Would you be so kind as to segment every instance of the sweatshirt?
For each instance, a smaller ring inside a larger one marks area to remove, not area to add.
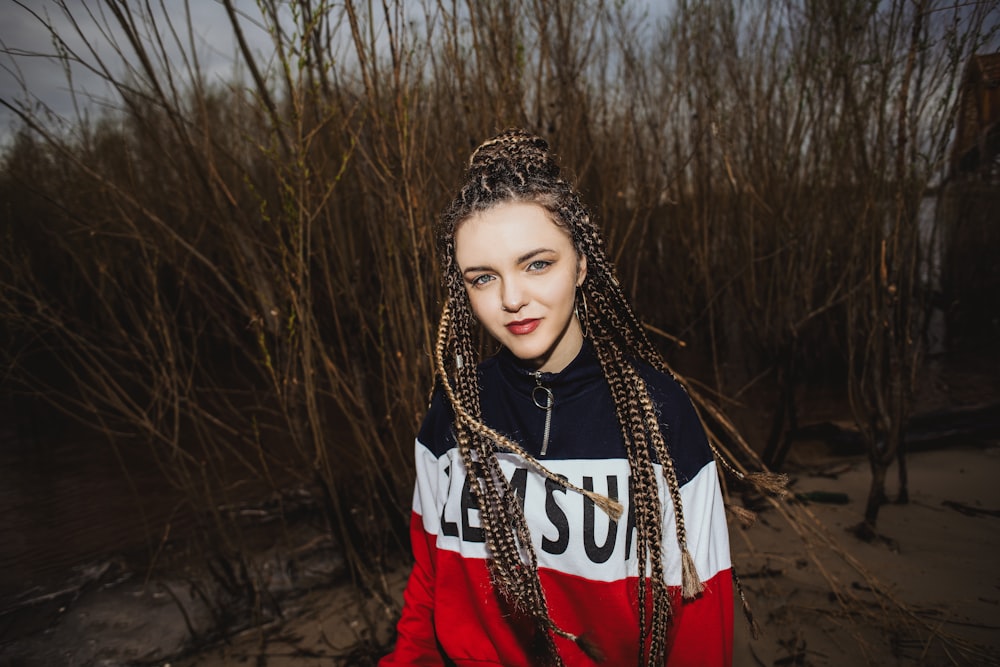
[[[551,619],[563,629],[591,639],[605,655],[604,665],[637,665],[639,656],[638,563],[636,552],[635,515],[629,494],[629,467],[611,393],[593,349],[586,340],[577,357],[562,371],[534,376],[505,349],[479,366],[482,417],[486,424],[517,442],[548,469],[583,488],[616,498],[625,507],[621,518],[614,522],[588,498],[545,479],[516,454],[501,450],[497,455],[504,473],[522,502]],[[527,667],[541,663],[533,644],[534,624],[493,589],[487,563],[488,554],[476,504],[454,436],[452,410],[442,390],[437,389],[415,443],[416,478],[411,523],[414,566],[406,588],[394,652],[382,659],[379,666],[438,665]],[[696,600],[681,601],[681,560],[671,502],[659,463],[655,464],[663,516],[663,569],[673,602],[667,666],[730,666],[732,659],[733,597],[727,523],[714,459],[689,397],[673,378],[639,362],[636,366],[652,397],[680,485],[688,546],[705,590]],[[596,664],[572,642],[556,636],[558,652],[567,666]],[[546,454],[541,454],[547,412],[537,405],[531,394],[539,381],[553,393]]]

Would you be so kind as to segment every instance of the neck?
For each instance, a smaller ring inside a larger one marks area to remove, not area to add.
[[[566,330],[558,343],[546,358],[532,361],[541,362],[536,364],[528,363],[535,371],[549,373],[559,373],[576,358],[583,344],[583,336],[581,327],[576,319],[572,318]]]

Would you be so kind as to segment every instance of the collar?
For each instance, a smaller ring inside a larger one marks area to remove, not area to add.
[[[564,369],[556,373],[546,372],[538,373],[524,366],[507,348],[503,348],[492,359],[505,383],[517,393],[530,397],[532,391],[538,384],[538,379],[545,386],[551,389],[560,403],[574,398],[604,384],[603,373],[598,359],[589,340],[585,338],[578,354]]]

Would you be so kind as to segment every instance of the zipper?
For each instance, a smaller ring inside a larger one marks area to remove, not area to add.
[[[532,390],[531,396],[535,405],[546,412],[542,444],[540,452],[540,456],[545,456],[549,442],[551,425],[552,409],[554,402],[554,397],[551,389],[543,385],[540,370],[532,373],[536,381],[536,385]],[[539,397],[544,397],[544,404],[540,402]]]

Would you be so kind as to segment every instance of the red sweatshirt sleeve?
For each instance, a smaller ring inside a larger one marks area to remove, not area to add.
[[[686,601],[676,606],[671,631],[673,639],[667,663],[668,667],[728,667],[732,666],[733,642],[733,614],[734,604],[730,569],[723,569],[705,583],[704,593],[695,600]]]
[[[404,595],[404,606],[397,628],[397,641],[394,651],[380,660],[379,667],[392,667],[408,665],[444,665],[443,660],[438,649],[434,628],[434,616],[435,536],[425,532],[421,515],[414,511],[411,518],[410,530],[414,564]]]

